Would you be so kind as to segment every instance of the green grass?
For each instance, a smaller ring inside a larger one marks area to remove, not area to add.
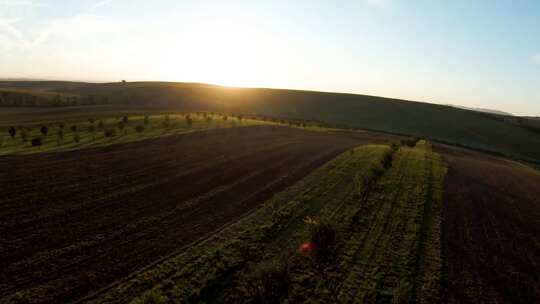
[[[180,303],[249,303],[249,295],[244,288],[246,280],[253,277],[262,266],[287,260],[292,283],[286,296],[288,303],[346,303],[376,300],[413,301],[435,303],[439,299],[441,266],[439,237],[440,223],[441,186],[445,171],[439,158],[424,140],[414,148],[404,147],[394,150],[387,146],[366,146],[345,152],[285,191],[278,194],[253,213],[222,231],[134,275],[93,299],[93,303],[123,303],[142,298],[149,290]],[[335,226],[338,238],[335,256],[329,257],[331,262],[322,269],[315,266],[309,254],[299,252],[299,246],[310,239],[310,227],[306,221],[323,221]],[[385,157],[393,160],[391,166],[383,166]]]
[[[6,129],[0,136],[0,155],[15,154],[26,154],[75,150],[87,148],[104,146],[184,133],[224,128],[239,127],[262,124],[268,124],[268,122],[252,119],[239,119],[235,117],[229,117],[225,122],[222,115],[214,114],[208,114],[212,121],[208,121],[200,114],[192,113],[170,115],[170,127],[163,126],[166,115],[150,115],[148,125],[144,125],[144,116],[128,116],[128,122],[122,131],[117,127],[123,116],[96,119],[92,125],[87,119],[64,123],[63,136],[59,137],[60,123],[49,124],[44,123],[48,128],[48,133],[45,137],[40,131],[40,125],[26,126],[27,141],[22,141],[20,129],[12,140]],[[32,146],[31,140],[35,138],[42,138],[43,142],[42,146]],[[106,137],[104,131],[108,129],[114,129],[117,134],[113,137]],[[145,126],[144,131],[140,133],[135,130],[136,126]],[[190,116],[193,121],[191,125],[187,124],[186,115]],[[88,131],[90,125],[94,126],[95,132]],[[70,127],[77,125],[77,131],[73,132]],[[74,141],[77,133],[79,137],[79,142]],[[98,127],[101,120],[103,124],[103,128]]]
[[[54,91],[83,96],[107,96],[110,103],[130,105],[150,106],[187,111],[209,111],[231,113],[260,114],[278,117],[322,121],[333,124],[428,138],[435,140],[502,154],[513,158],[540,163],[540,129],[499,116],[439,105],[362,95],[289,90],[228,88],[203,84],[152,82],[119,83],[97,84],[62,82],[3,82],[0,86],[27,90]]]

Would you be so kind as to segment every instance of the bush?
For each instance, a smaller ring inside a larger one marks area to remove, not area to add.
[[[95,128],[93,124],[92,124],[88,126],[88,133],[89,131],[92,135],[92,140],[96,139],[95,138]]]
[[[319,271],[322,273],[327,266],[334,260],[337,240],[337,235],[335,227],[331,224],[327,222],[310,221],[306,223],[309,225],[310,239],[310,243],[311,247],[309,252]]]
[[[47,136],[48,132],[48,127],[44,125],[44,127],[43,125],[40,129],[40,131],[43,136]]]
[[[256,266],[251,272],[241,277],[240,287],[244,292],[250,303],[264,304],[281,303],[282,299],[287,296],[291,283],[291,276],[289,266],[286,262],[266,262]]]
[[[163,124],[164,127],[167,128],[170,126],[170,116],[167,114],[164,119]]]
[[[136,132],[140,134],[144,132],[145,128],[144,126],[139,125],[135,127]]]
[[[42,138],[38,137],[31,140],[31,145],[34,147],[42,146],[43,143]]]
[[[8,132],[11,138],[14,139],[14,138],[16,134],[16,128],[14,127],[9,127]]]
[[[143,294],[142,297],[134,299],[134,300],[129,303],[132,304],[156,304],[169,303],[169,299],[164,295],[163,295],[161,291],[156,290],[152,290]]]
[[[21,129],[20,135],[23,142],[27,142],[27,133],[26,129],[22,128],[24,129]]]
[[[59,128],[57,132],[58,140],[60,143],[63,139],[63,134],[64,136],[63,129],[64,128]]]
[[[108,129],[104,131],[104,136],[108,138],[111,138],[116,136],[116,130],[114,129]]]

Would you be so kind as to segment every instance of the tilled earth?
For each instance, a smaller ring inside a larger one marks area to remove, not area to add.
[[[272,196],[346,149],[360,144],[385,141],[385,136],[368,133],[342,133],[312,132],[282,127],[256,126],[226,130],[218,130],[173,136],[106,147],[68,152],[0,157],[0,270],[0,302],[63,303],[75,301],[177,250],[241,218]]]
[[[440,145],[438,149],[448,163],[449,169],[445,184],[445,199],[443,213],[443,254],[446,261],[448,303],[540,303],[540,173],[520,164],[483,154]]]

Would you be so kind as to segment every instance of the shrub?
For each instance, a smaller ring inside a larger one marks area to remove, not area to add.
[[[139,125],[135,127],[136,132],[140,134],[144,132],[145,128],[144,126]]]
[[[64,136],[63,129],[63,128],[59,128],[57,132],[57,134],[59,142],[63,140],[63,134]]]
[[[169,299],[160,291],[156,290],[150,290],[142,295],[142,297],[134,299],[134,300],[129,303],[131,304],[156,304],[169,303]]]
[[[10,128],[9,126],[8,132],[11,138],[14,139],[14,138],[16,134],[16,128],[11,126]]]
[[[187,115],[185,119],[186,119],[186,123],[188,127],[191,127],[193,123],[193,120],[190,115]]]
[[[164,127],[167,128],[170,126],[170,116],[167,114],[164,119],[163,124]]]
[[[306,222],[309,226],[310,238],[310,243],[311,247],[309,252],[319,271],[319,272],[323,273],[325,268],[334,260],[337,240],[337,235],[335,227],[328,222],[308,221]]]
[[[116,136],[116,130],[114,129],[106,129],[104,132],[104,136],[108,138],[111,138]]]
[[[24,129],[21,129],[20,135],[23,142],[27,142],[27,133],[26,129],[22,128]]]
[[[291,276],[289,266],[286,262],[266,262],[256,266],[251,272],[241,277],[240,287],[244,292],[250,303],[267,304],[280,303],[288,293],[291,283]]]
[[[89,131],[92,135],[92,139],[95,139],[95,128],[93,124],[92,124],[88,126],[88,133]]]
[[[31,145],[34,147],[41,146],[43,142],[41,137],[36,137],[38,138],[33,138],[31,141]]]
[[[44,127],[43,125],[40,129],[40,131],[43,136],[47,136],[48,132],[48,127],[44,125]]]

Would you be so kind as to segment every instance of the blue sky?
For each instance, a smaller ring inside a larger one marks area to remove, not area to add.
[[[540,115],[540,1],[440,1],[368,0],[346,1],[263,1],[95,0],[0,0],[0,77],[23,77],[96,81],[141,80],[194,81],[228,85],[289,88],[360,93],[439,103],[498,109],[522,115]]]

